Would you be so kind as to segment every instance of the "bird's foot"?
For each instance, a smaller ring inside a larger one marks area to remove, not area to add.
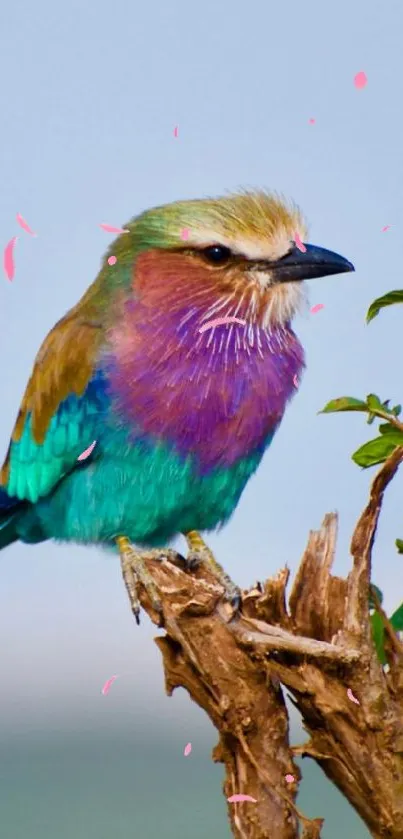
[[[213,554],[197,531],[190,531],[184,535],[188,545],[189,551],[186,560],[187,567],[191,571],[203,562],[207,566],[224,589],[225,600],[232,606],[232,618],[239,612],[242,600],[241,592],[221,566],[216,560]]]
[[[143,586],[147,593],[153,609],[160,615],[160,623],[161,627],[163,623],[162,614],[162,604],[152,577],[146,565],[142,552],[135,549],[126,537],[122,536],[116,539],[119,551],[122,573],[131,606],[137,625],[140,625],[140,604],[137,591],[139,585]]]

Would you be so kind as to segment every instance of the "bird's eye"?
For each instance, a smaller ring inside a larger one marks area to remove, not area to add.
[[[203,249],[202,253],[208,261],[216,265],[225,263],[231,258],[232,254],[230,249],[224,246],[218,245],[213,245]]]

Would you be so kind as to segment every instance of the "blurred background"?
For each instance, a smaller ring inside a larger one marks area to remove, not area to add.
[[[400,353],[403,314],[399,306],[384,311],[367,327],[363,318],[372,299],[402,285],[402,166],[403,8],[399,0],[341,0],[336,4],[255,2],[183,2],[52,2],[23,0],[2,10],[0,178],[0,226],[2,247],[17,234],[15,281],[0,280],[1,415],[0,447],[4,454],[33,359],[46,333],[92,282],[112,237],[99,228],[101,221],[120,226],[148,207],[178,199],[214,195],[243,186],[267,186],[296,199],[310,220],[310,242],[338,251],[355,263],[356,272],[309,283],[310,305],[325,305],[316,315],[307,310],[294,324],[307,352],[307,372],[273,444],[226,529],[209,537],[209,543],[239,585],[246,586],[287,564],[295,572],[310,529],[318,527],[326,511],[338,509],[341,523],[335,572],[344,576],[350,569],[349,542],[355,522],[366,501],[372,470],[360,471],[349,455],[375,432],[360,415],[317,415],[331,397],[375,393],[398,402],[402,397]],[[150,839],[229,839],[221,772],[209,759],[216,733],[184,691],[165,697],[160,655],[152,639],[156,631],[145,615],[139,630],[134,625],[116,561],[98,550],[48,544],[30,547],[17,544],[0,555],[1,716],[0,812],[4,839],[124,839],[146,836]],[[364,839],[369,835],[361,821],[313,763],[305,759],[299,805],[309,816],[324,817],[323,839]],[[402,559],[395,553],[394,538],[403,538],[402,477],[398,475],[386,496],[374,554],[374,582],[383,589],[388,613],[400,603],[403,582]],[[300,721],[291,709],[291,742],[303,742]],[[18,211],[38,234],[36,239],[24,233],[14,221]],[[353,79],[360,70],[368,75],[367,87],[357,91]],[[104,681],[118,675],[107,696],[100,695]],[[182,755],[187,741],[193,744],[189,758]]]

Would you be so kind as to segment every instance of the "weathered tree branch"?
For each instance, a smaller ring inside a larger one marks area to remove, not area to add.
[[[227,804],[233,835],[239,839],[297,839],[302,823],[302,839],[319,839],[323,819],[308,820],[295,805],[300,774],[292,756],[308,756],[314,759],[362,817],[374,839],[403,839],[403,647],[377,602],[386,627],[388,668],[384,669],[379,662],[371,636],[369,605],[371,554],[384,492],[403,458],[403,449],[396,449],[384,464],[372,484],[369,501],[355,528],[351,545],[353,567],[346,580],[331,575],[337,534],[337,514],[327,514],[319,531],[311,533],[286,607],[286,593],[289,571],[285,568],[277,576],[243,594],[242,614],[229,622],[219,585],[203,565],[190,575],[176,562],[172,552],[150,553],[147,563],[163,603],[165,636],[155,638],[163,656],[167,694],[180,686],[186,688],[195,702],[205,710],[220,734],[212,758],[225,764],[224,792],[227,798],[238,792],[252,796],[257,801]],[[288,716],[281,685],[290,691],[292,701],[299,710],[311,739],[304,745],[292,747],[289,743]],[[144,590],[139,591],[141,603],[155,623],[159,623]],[[290,784],[284,776],[292,775],[294,779]]]

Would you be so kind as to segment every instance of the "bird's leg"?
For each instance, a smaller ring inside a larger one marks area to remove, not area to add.
[[[197,531],[190,531],[184,534],[188,545],[189,551],[186,561],[189,568],[192,569],[202,562],[206,565],[223,587],[225,592],[225,599],[230,602],[235,613],[238,611],[241,603],[241,592],[221,566],[216,560],[213,554]]]
[[[134,616],[138,625],[140,624],[140,605],[137,592],[138,585],[142,584],[148,595],[153,609],[161,615],[162,613],[162,605],[154,581],[148,570],[141,552],[134,549],[129,540],[125,536],[116,537],[116,542],[118,546],[121,564],[122,573]]]

